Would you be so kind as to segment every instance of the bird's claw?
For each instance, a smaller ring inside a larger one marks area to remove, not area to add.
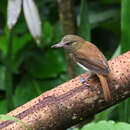
[[[80,77],[80,82],[81,80],[82,84],[88,85],[88,84],[84,78]]]

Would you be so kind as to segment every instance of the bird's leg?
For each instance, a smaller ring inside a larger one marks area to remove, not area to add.
[[[93,74],[94,73],[88,72],[88,76],[85,78],[80,77],[80,81],[84,84],[88,85],[88,83],[86,82],[89,78],[93,76]]]

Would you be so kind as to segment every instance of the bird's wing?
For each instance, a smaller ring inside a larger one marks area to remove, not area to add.
[[[74,53],[74,57],[76,61],[77,62],[79,63],[93,72],[101,74],[106,75],[109,73],[109,67],[107,61],[104,56],[99,50],[100,49],[96,48],[96,46],[90,43],[87,43],[85,44],[79,49]],[[90,45],[87,45],[88,44]]]

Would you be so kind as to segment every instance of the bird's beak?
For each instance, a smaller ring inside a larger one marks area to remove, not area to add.
[[[61,48],[65,45],[61,42],[60,42],[56,44],[51,46],[51,48]]]

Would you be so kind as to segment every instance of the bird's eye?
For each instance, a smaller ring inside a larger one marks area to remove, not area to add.
[[[72,42],[67,42],[66,45],[68,45],[72,44]]]
[[[75,41],[70,41],[66,42],[65,46],[66,45],[70,45]]]

